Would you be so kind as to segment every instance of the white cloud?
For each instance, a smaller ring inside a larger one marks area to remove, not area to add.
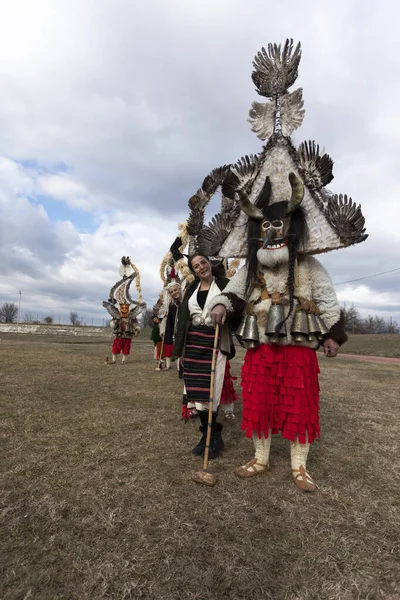
[[[95,205],[95,201],[90,199],[90,197],[84,186],[73,178],[67,175],[61,174],[63,175],[54,174],[56,175],[47,175],[39,176],[37,180],[37,192],[50,196],[56,200],[64,201],[70,208],[81,210],[91,210]]]
[[[332,192],[346,192],[362,205],[370,238],[359,247],[321,257],[337,283],[397,267],[400,253],[398,159],[400,85],[393,79],[399,68],[398,5],[390,0],[383,7],[354,0],[299,4],[284,0],[276,12],[264,1],[217,0],[134,3],[123,0],[61,0],[55,4],[52,0],[13,0],[0,23],[0,185],[0,252],[2,280],[0,292],[23,285],[31,292],[64,297],[96,294],[101,304],[102,290],[113,282],[121,253],[129,253],[141,269],[144,296],[155,297],[159,285],[158,266],[187,211],[186,202],[210,169],[262,148],[245,121],[251,102],[258,98],[250,78],[252,57],[263,45],[292,36],[304,44],[298,85],[303,87],[306,112],[305,124],[294,136],[297,142],[310,138],[324,146],[335,162]],[[92,234],[80,234],[76,223],[54,223],[34,197],[42,193],[73,209],[95,213],[97,228]],[[368,280],[373,306],[378,310],[381,298],[400,305],[396,276]],[[346,301],[365,303],[361,291],[346,287]]]

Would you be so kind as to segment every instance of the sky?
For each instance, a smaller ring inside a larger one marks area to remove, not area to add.
[[[342,304],[355,305],[364,316],[377,314],[400,322],[400,270],[374,277],[369,276],[400,268],[400,184],[397,179],[400,159],[400,39],[397,32],[400,13],[396,0],[370,1],[335,0],[322,3],[316,0],[269,2],[265,0],[145,0],[14,0],[2,8],[0,30],[0,302],[21,302],[21,318],[27,313],[40,318],[49,315],[65,323],[73,310],[88,324],[99,324],[109,317],[102,305],[117,278],[121,255],[129,255],[139,269],[144,299],[151,308],[162,286],[159,274],[160,263],[188,214],[187,201],[213,167],[237,161],[242,155],[259,152],[262,146],[247,122],[251,102],[260,99],[251,80],[253,55],[270,42],[283,43],[288,36],[302,43],[302,58],[295,88],[302,87],[306,114],[302,127],[291,136],[295,144],[312,138],[334,159],[334,179],[328,186],[333,193],[346,193],[363,208],[369,240],[352,248],[329,253],[319,258],[329,271]]]

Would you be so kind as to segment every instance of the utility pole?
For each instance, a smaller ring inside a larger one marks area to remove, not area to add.
[[[20,312],[21,302],[21,297],[22,293],[20,289],[19,292],[19,305],[18,309],[17,324],[17,333],[19,330]]]

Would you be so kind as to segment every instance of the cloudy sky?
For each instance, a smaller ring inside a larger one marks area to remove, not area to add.
[[[400,153],[400,38],[398,34],[399,11],[396,0],[336,0],[322,3],[316,0],[269,2],[265,0],[74,0],[16,0],[3,5],[0,23],[0,301],[18,301],[21,290],[21,316],[28,312],[40,318],[48,314],[67,322],[70,310],[76,311],[88,323],[100,323],[107,315],[101,305],[118,275],[120,257],[127,253],[140,269],[144,299],[152,306],[161,286],[158,266],[187,214],[187,201],[211,169],[262,148],[246,121],[251,102],[258,99],[250,76],[254,54],[269,42],[283,42],[288,36],[302,43],[300,74],[295,87],[303,86],[306,115],[303,125],[293,136],[296,143],[313,138],[333,157],[335,178],[329,187],[334,193],[346,193],[362,205],[370,238],[359,246],[324,255],[321,260],[328,267],[342,303],[355,304],[364,315],[377,314],[400,321],[400,271],[349,283],[344,282],[400,268],[400,187],[398,180]]]

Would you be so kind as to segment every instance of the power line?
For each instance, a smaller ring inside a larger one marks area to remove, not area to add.
[[[24,298],[53,298],[59,301],[74,302],[94,303],[97,304],[99,303],[99,299],[76,298],[66,297],[61,297],[56,294],[49,292],[51,293],[35,294],[24,294]],[[400,270],[400,267],[394,269],[358,278],[333,284],[337,286],[360,281],[383,275],[389,274]],[[21,294],[21,292],[17,292],[4,293],[0,293],[0,296],[7,296],[7,297]]]
[[[395,272],[400,270],[400,267],[391,270],[363,277],[338,283],[334,283],[334,285],[341,285],[345,284],[359,281],[371,278],[378,276],[387,274]]]

